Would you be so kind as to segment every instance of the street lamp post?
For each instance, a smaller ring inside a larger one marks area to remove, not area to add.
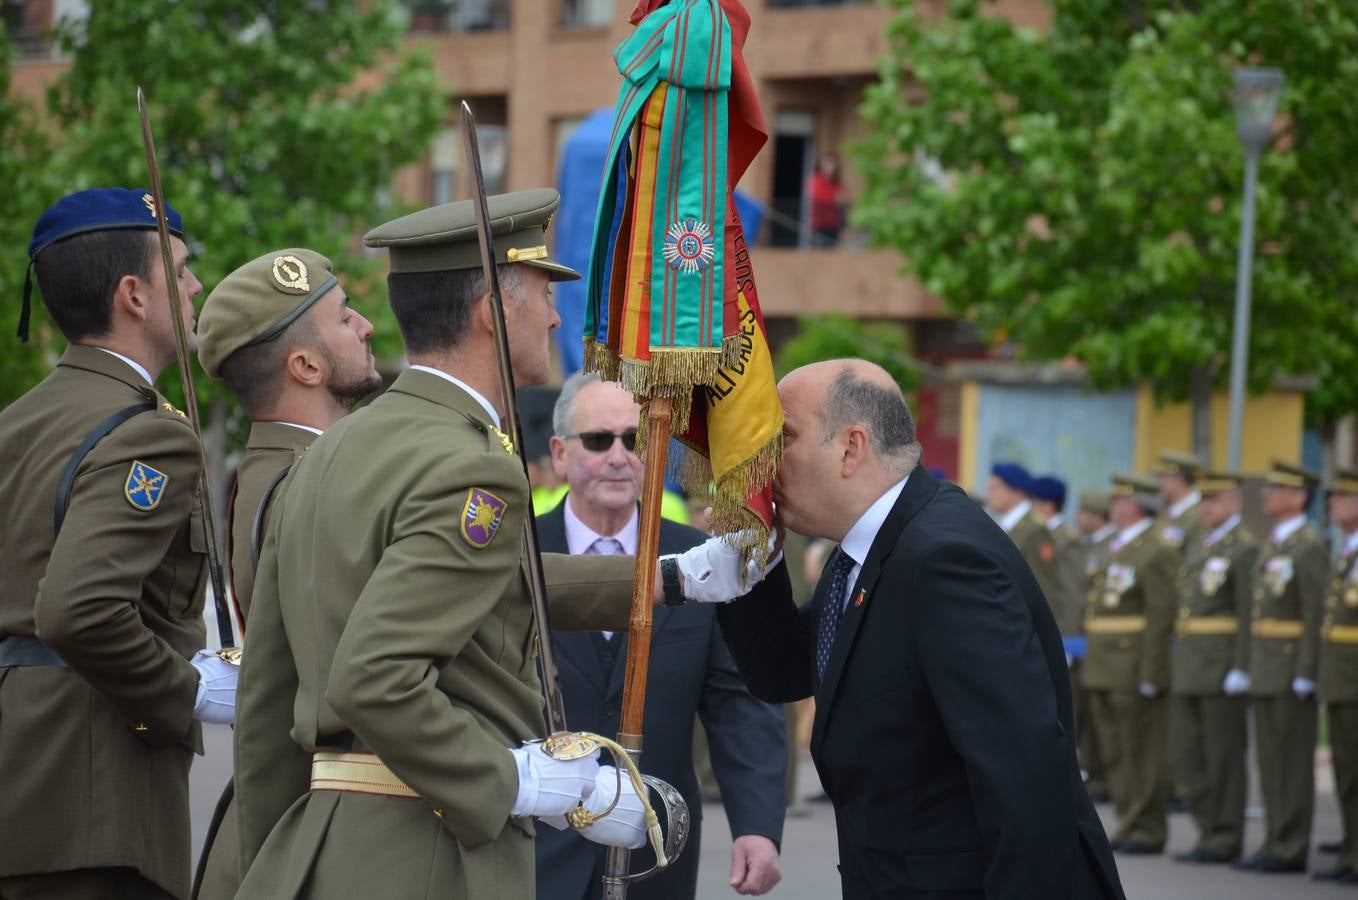
[[[1235,111],[1238,137],[1245,152],[1245,174],[1236,283],[1236,291],[1230,378],[1230,408],[1228,458],[1228,470],[1239,472],[1241,465],[1244,402],[1248,362],[1252,270],[1254,251],[1255,193],[1260,157],[1269,144],[1284,78],[1281,70],[1270,68],[1240,68],[1235,71]]]

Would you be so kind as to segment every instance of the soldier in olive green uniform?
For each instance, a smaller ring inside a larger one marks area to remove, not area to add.
[[[597,801],[591,760],[562,763],[520,743],[545,733],[522,533],[530,511],[529,484],[499,421],[492,315],[480,269],[471,202],[428,209],[375,229],[365,240],[391,250],[390,298],[412,365],[381,398],[329,429],[291,470],[285,492],[275,499],[255,587],[236,734],[236,784],[243,867],[242,897],[360,897],[521,898],[534,896],[533,816],[560,815],[586,796]],[[550,374],[549,333],[558,323],[548,289],[549,280],[577,275],[548,256],[543,231],[559,200],[556,191],[540,190],[489,198],[489,210],[501,272],[511,358],[520,384],[542,383]],[[547,555],[544,562],[558,629],[626,627],[634,559]]]
[[[1251,702],[1254,713],[1260,783],[1265,809],[1265,841],[1256,854],[1235,864],[1239,868],[1268,873],[1305,871],[1309,849],[1314,803],[1314,758],[1317,739],[1317,707],[1315,695],[1321,626],[1329,563],[1326,549],[1316,531],[1308,525],[1304,514],[1319,480],[1315,472],[1275,461],[1262,492],[1263,511],[1273,524],[1269,541],[1262,547],[1253,580],[1253,601],[1249,674]]]
[[[1156,524],[1157,533],[1163,542],[1183,553],[1202,539],[1204,532],[1200,519],[1199,507],[1201,492],[1196,483],[1203,469],[1201,458],[1191,454],[1166,451],[1159,455],[1159,465],[1156,471],[1160,484],[1160,494],[1164,504],[1164,509]]]
[[[1316,875],[1317,879],[1358,883],[1358,469],[1341,469],[1336,471],[1328,499],[1330,518],[1346,536],[1333,564],[1322,628],[1318,692],[1320,700],[1326,704],[1336,789],[1344,832],[1343,848],[1334,868]]]
[[[1170,643],[1174,622],[1174,580],[1177,569],[1176,554],[1154,534],[1152,516],[1159,504],[1156,483],[1140,476],[1118,474],[1113,479],[1112,520],[1120,529],[1110,544],[1108,562],[1095,577],[1086,608],[1087,653],[1083,675],[1119,821],[1112,848],[1127,854],[1160,853],[1167,837],[1165,771],[1167,705],[1165,694],[1170,682]]]
[[[197,498],[201,451],[189,422],[153,388],[153,377],[176,360],[173,326],[149,193],[122,189],[95,189],[68,196],[43,213],[30,248],[42,297],[52,319],[70,344],[50,376],[0,413],[0,684],[0,898],[184,898],[190,887],[189,767],[202,745],[198,717],[214,721],[202,682],[215,676],[203,653],[204,520]],[[179,215],[167,209],[183,319],[192,328],[192,298],[202,289],[189,268]]]
[[[1118,529],[1108,521],[1110,496],[1107,491],[1086,490],[1081,492],[1076,512],[1076,523],[1080,538],[1080,576],[1078,597],[1080,601],[1082,635],[1084,605],[1093,585],[1093,579],[1105,568],[1110,544]],[[1083,649],[1072,662],[1071,681],[1075,710],[1077,748],[1080,762],[1086,778],[1086,788],[1095,803],[1107,802],[1111,797],[1107,785],[1106,770],[1098,745],[1097,734],[1093,726],[1087,691],[1083,682],[1084,654]]]
[[[1198,481],[1200,520],[1207,532],[1199,542],[1187,544],[1179,576],[1180,594],[1176,644],[1172,656],[1172,728],[1178,784],[1183,785],[1191,813],[1200,832],[1194,849],[1175,858],[1184,862],[1225,863],[1237,859],[1241,854],[1247,786],[1246,756],[1248,747],[1246,701],[1252,578],[1259,546],[1241,523],[1238,474],[1210,472]]]
[[[237,269],[220,282],[204,303],[198,326],[200,362],[208,376],[223,380],[241,402],[252,423],[245,456],[239,464],[229,506],[230,585],[240,619],[244,627],[252,596],[253,578],[269,507],[287,470],[322,432],[347,413],[355,403],[382,386],[368,342],[373,327],[349,305],[327,258],[312,250],[291,248],[267,253]],[[212,820],[199,864],[195,895],[206,900],[234,897],[239,887],[237,828],[232,787],[229,782]]]
[[[1063,637],[1069,638],[1081,635],[1085,592],[1085,549],[1079,533],[1066,520],[1064,513],[1067,491],[1065,482],[1053,475],[1034,477],[1032,487],[1033,511],[1036,519],[1043,524],[1051,550],[1042,544],[1038,545],[1039,561],[1044,554],[1051,557],[1050,562],[1042,560],[1050,570],[1048,576],[1052,582],[1051,588],[1057,596],[1048,598],[1056,614],[1056,620]]]
[[[1014,542],[1033,573],[1058,623],[1062,622],[1064,590],[1057,563],[1055,545],[1051,534],[1033,510],[1033,502],[1029,497],[1034,480],[1027,470],[1015,463],[1000,462],[994,465],[986,488],[985,506]]]

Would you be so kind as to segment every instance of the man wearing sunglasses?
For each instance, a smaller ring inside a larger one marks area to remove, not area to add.
[[[695,714],[705,727],[734,842],[730,884],[739,894],[763,895],[780,880],[777,843],[781,838],[785,805],[786,740],[781,709],[754,699],[736,670],[709,605],[690,604],[681,608],[656,607],[654,619],[642,769],[674,785],[683,795],[694,817],[688,848],[668,870],[628,890],[632,900],[692,900],[696,893],[702,807],[692,754]],[[564,384],[554,411],[551,447],[554,470],[570,487],[564,502],[537,519],[542,550],[580,555],[632,554],[636,551],[641,463],[635,453],[640,410],[630,393],[591,374],[575,374]],[[557,632],[553,634],[570,727],[610,735],[618,731],[628,637],[625,632]],[[597,896],[605,855],[604,848],[574,833],[539,829],[536,845],[538,896],[582,900]],[[660,553],[679,553],[704,542],[706,534],[672,521],[661,521]]]

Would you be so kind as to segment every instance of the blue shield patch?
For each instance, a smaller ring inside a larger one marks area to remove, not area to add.
[[[124,490],[128,502],[135,508],[142,511],[151,511],[157,507],[168,483],[167,475],[140,461],[134,460],[125,483]]]

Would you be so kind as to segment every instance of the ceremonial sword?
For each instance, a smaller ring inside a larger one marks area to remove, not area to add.
[[[152,131],[143,90],[138,86],[137,101],[149,175],[151,191],[171,316],[174,327],[176,353],[188,418],[196,437],[200,464],[199,500],[204,513],[204,526],[207,564],[213,597],[221,649],[218,654],[225,661],[239,666],[241,650],[235,646],[231,617],[219,552],[210,475],[202,437],[202,430],[194,385],[186,330],[182,317],[182,303],[176,276],[165,205]]]
[[[580,807],[566,816],[574,828],[586,827],[611,813],[621,794],[621,774],[626,771],[645,808],[648,834],[657,859],[656,867],[636,875],[625,875],[626,851],[609,847],[610,869],[615,869],[620,858],[624,869],[605,879],[606,900],[625,897],[627,882],[643,880],[673,862],[686,844],[690,822],[688,807],[677,790],[654,776],[642,775],[627,748],[597,734],[568,731],[552,637],[544,571],[534,516],[530,508],[523,528],[530,575],[530,594],[537,630],[549,732],[543,751],[558,759],[579,759],[602,749],[612,752],[619,775],[618,793],[608,808],[592,815]],[[509,348],[503,302],[498,276],[474,114],[465,100],[460,111],[465,153],[472,180],[472,191],[483,272],[490,301],[500,387],[500,402],[513,446],[518,449],[526,480],[528,469]],[[655,788],[666,808],[671,833],[662,838],[657,818],[647,798],[647,787]]]

